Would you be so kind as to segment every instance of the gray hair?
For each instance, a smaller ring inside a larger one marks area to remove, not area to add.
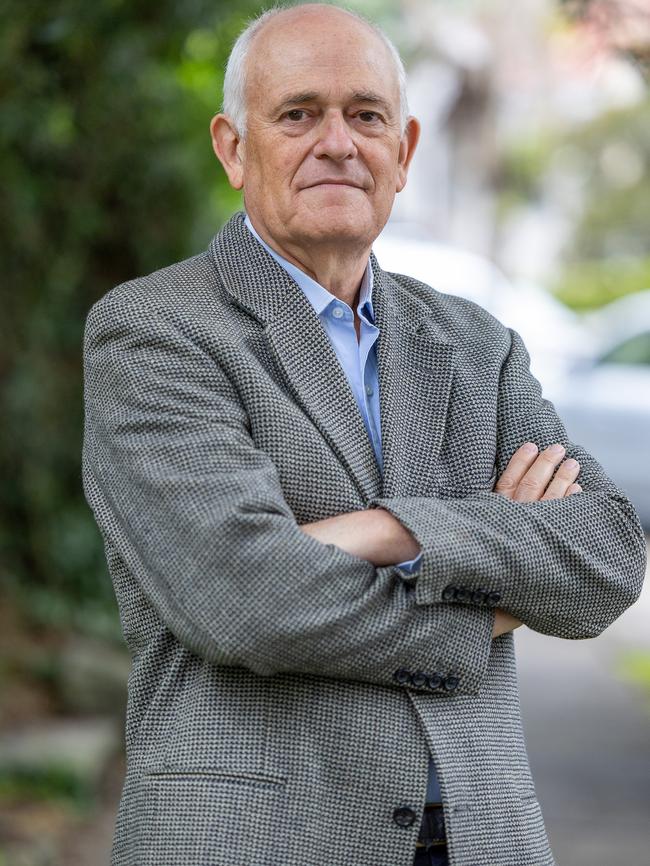
[[[221,112],[227,115],[231,120],[240,137],[245,140],[246,132],[247,110],[245,98],[245,69],[250,46],[254,37],[269,20],[285,10],[303,6],[328,4],[302,3],[294,5],[275,5],[248,21],[247,25],[237,38],[230,52],[225,71]],[[400,135],[404,132],[409,112],[406,91],[406,72],[397,48],[380,27],[357,12],[341,6],[333,6],[344,11],[371,28],[387,47],[394,62],[398,78],[400,107]]]

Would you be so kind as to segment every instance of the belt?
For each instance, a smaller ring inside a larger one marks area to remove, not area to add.
[[[443,806],[441,802],[427,802],[424,806],[423,816],[416,847],[428,848],[432,846],[442,845],[446,845],[446,836],[443,810]]]

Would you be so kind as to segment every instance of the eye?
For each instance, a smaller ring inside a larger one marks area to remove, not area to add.
[[[370,111],[361,111],[358,116],[365,122],[368,123],[374,122],[374,121],[379,119],[381,117],[376,112]]]
[[[302,117],[296,115],[306,114],[304,109],[293,109],[285,113],[285,117],[293,121],[297,121],[302,120]]]

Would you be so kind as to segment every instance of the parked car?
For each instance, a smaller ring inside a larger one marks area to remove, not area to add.
[[[634,503],[644,527],[650,531],[650,291],[646,290],[610,303],[585,317],[584,326],[595,346],[592,356],[572,365],[565,376],[554,381],[549,393],[572,438],[585,446],[599,461],[610,476],[629,496]]]
[[[426,239],[408,226],[394,226],[390,222],[373,244],[373,250],[383,270],[408,274],[427,283],[442,292],[459,295],[474,301],[521,335],[531,355],[531,370],[542,386],[544,396],[554,404],[572,440],[582,445],[600,462],[607,473],[632,500],[646,529],[650,531],[650,291],[641,292],[610,304],[595,313],[580,316],[567,308],[545,290],[529,283],[511,281],[492,262],[481,256]]]

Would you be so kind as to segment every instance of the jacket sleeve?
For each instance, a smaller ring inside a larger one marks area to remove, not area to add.
[[[537,632],[567,639],[594,638],[615,621],[640,596],[645,572],[647,552],[642,526],[628,497],[608,478],[600,464],[580,445],[570,441],[552,403],[543,397],[540,383],[529,371],[530,356],[519,334],[510,328],[511,346],[501,371],[497,415],[497,475],[501,476],[514,452],[527,440],[535,442],[541,450],[557,441],[564,445],[567,457],[573,457],[581,463],[577,480],[583,491],[561,499],[520,503],[485,489],[461,498],[438,499],[417,497],[375,498],[368,505],[387,509],[412,532],[422,548],[423,557],[415,588],[416,604],[423,605],[447,599],[481,607],[480,596],[491,592],[490,602],[507,611]]]
[[[378,567],[331,544],[324,544],[302,532],[284,498],[274,462],[252,442],[247,415],[235,386],[213,355],[194,336],[191,325],[172,312],[150,310],[110,299],[110,292],[88,313],[84,341],[84,404],[83,482],[85,494],[102,534],[124,561],[162,622],[186,648],[214,664],[246,667],[261,675],[292,672],[356,680],[400,688],[412,683],[403,671],[440,675],[456,693],[477,693],[485,674],[492,642],[494,610],[444,604],[418,604],[392,566]],[[412,686],[427,691],[429,683]]]

